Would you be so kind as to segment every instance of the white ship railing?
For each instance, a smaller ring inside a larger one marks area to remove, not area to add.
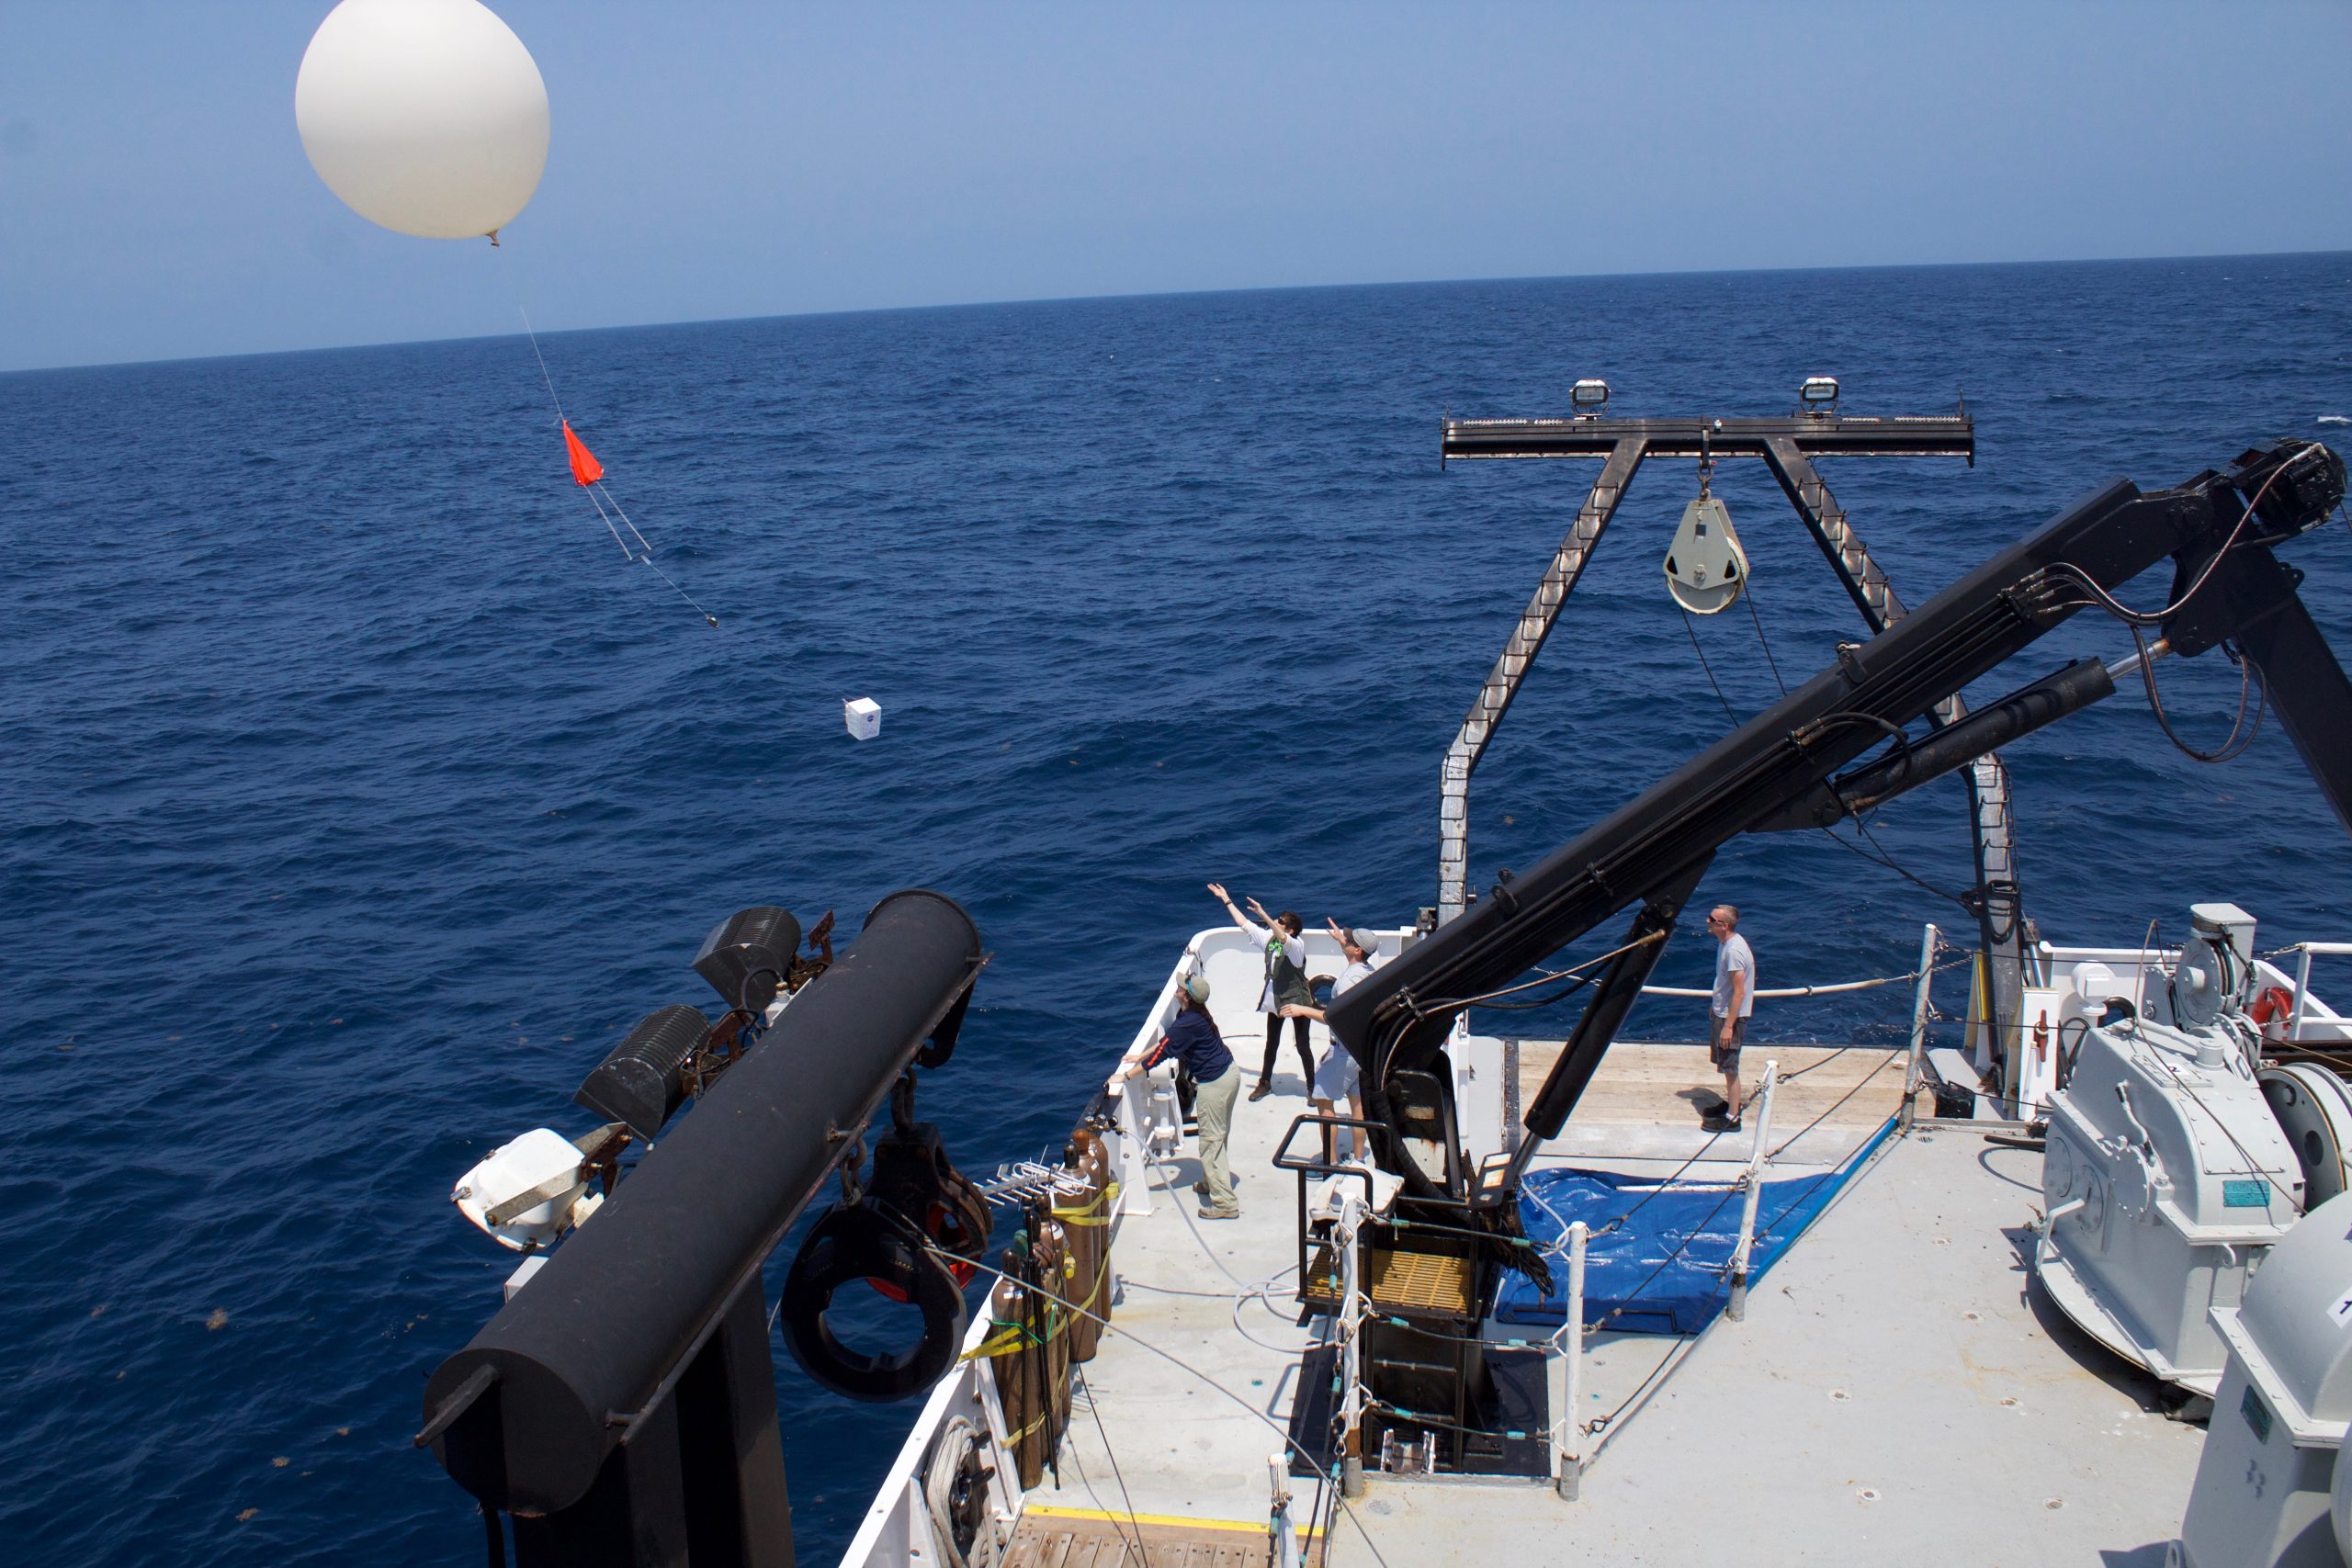
[[[2299,955],[2292,990],[2294,1004],[2288,1032],[2289,1043],[2307,1043],[2306,1025],[2314,1007],[2333,1028],[2326,1037],[2329,1043],[2343,1043],[2348,1035],[2339,1016],[2323,1004],[2316,1004],[2311,995],[2309,986],[2312,959],[2316,955],[2352,955],[2352,942],[2303,942],[2288,950]]]
[[[1761,1088],[1755,1100],[1756,1124],[1753,1145],[1742,1180],[1745,1190],[1739,1231],[1728,1269],[1729,1292],[1725,1315],[1735,1323],[1745,1319],[1755,1224],[1759,1203],[1775,1089],[1778,1081],[1777,1060],[1766,1061]]]
[[[1561,1327],[1550,1337],[1547,1371],[1555,1417],[1552,1425],[1555,1485],[1559,1497],[1572,1502],[1579,1497],[1587,1427],[1581,1417],[1582,1368],[1586,1337],[1584,1303],[1589,1229],[1585,1221],[1577,1220],[1568,1226],[1567,1242],[1569,1257],[1566,1308]]]

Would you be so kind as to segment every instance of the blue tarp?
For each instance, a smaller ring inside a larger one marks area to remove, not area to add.
[[[1520,1213],[1526,1235],[1545,1249],[1554,1279],[1551,1292],[1539,1292],[1522,1274],[1506,1274],[1493,1314],[1501,1322],[1554,1330],[1565,1321],[1567,1282],[1566,1226],[1580,1218],[1589,1226],[1585,1306],[1587,1325],[1627,1332],[1691,1335],[1710,1324],[1727,1300],[1726,1269],[1736,1241],[1744,1198],[1737,1188],[1715,1183],[1661,1186],[1654,1179],[1562,1168],[1533,1172],[1524,1179]],[[1879,1144],[1876,1136],[1842,1168],[1822,1175],[1766,1182],[1760,1197],[1750,1269],[1750,1287],[1811,1223]]]

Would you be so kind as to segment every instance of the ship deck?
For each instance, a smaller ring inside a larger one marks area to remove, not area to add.
[[[1336,1514],[1323,1495],[1333,1563],[1879,1562],[1908,1551],[1942,1562],[2156,1564],[2179,1522],[2203,1435],[2153,1413],[2154,1383],[2102,1352],[2029,1295],[2022,1257],[2039,1158],[1964,1128],[1926,1126],[1889,1141],[1760,1283],[1741,1323],[1720,1319],[1693,1338],[1595,1332],[1587,1341],[1585,1414],[1611,1417],[1588,1448],[1580,1499],[1563,1501],[1546,1482],[1386,1476],[1367,1466],[1367,1493]],[[1304,1351],[1320,1325],[1296,1325],[1294,1178],[1271,1167],[1275,1145],[1306,1101],[1294,1066],[1268,1100],[1238,1106],[1232,1148],[1244,1214],[1232,1222],[1196,1218],[1192,1150],[1152,1168],[1148,1192],[1118,1224],[1114,1326],[1081,1375],[1058,1473],[1028,1494],[1019,1540],[1130,1537],[1159,1562],[1188,1522],[1223,1547],[1267,1518],[1270,1457],[1282,1452]],[[1690,1161],[1690,1179],[1724,1180],[1749,1148],[1744,1136],[1708,1141],[1694,1104],[1718,1083],[1698,1046],[1615,1046],[1566,1132],[1543,1160],[1660,1174],[1658,1161]],[[1804,1072],[1777,1100],[1774,1141],[1821,1118],[1770,1169],[1779,1178],[1818,1172],[1857,1150],[1893,1114],[1902,1069],[1883,1049],[1749,1046],[1749,1056]],[[1216,1016],[1248,1068],[1262,1038],[1255,1014],[1220,1006]],[[1528,1094],[1558,1047],[1517,1047],[1516,1076]],[[1315,1481],[1295,1479],[1298,1523],[1309,1524]]]

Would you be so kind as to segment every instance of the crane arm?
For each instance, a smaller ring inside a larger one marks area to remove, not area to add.
[[[1976,740],[1948,741],[1924,761],[1905,728],[2066,621],[2170,556],[2176,562],[2174,602],[2158,618],[2174,651],[2190,655],[2230,639],[2256,664],[2303,758],[2346,826],[2352,826],[2352,687],[2293,592],[2300,576],[2271,554],[2274,546],[2318,525],[2343,499],[2345,462],[2320,443],[2293,440],[2243,454],[2231,467],[2153,493],[2119,479],[1998,554],[1866,643],[1841,645],[1834,663],[1517,877],[1504,874],[1482,900],[1339,998],[1327,1014],[1330,1030],[1361,1064],[1370,1114],[1393,1121],[1383,1088],[1393,1071],[1426,1071],[1458,1017],[1624,908],[1641,907],[1623,953],[1593,988],[1582,1021],[1528,1113],[1521,1158],[1560,1130],[1706,865],[1723,845],[1743,833],[1846,815],[1840,774],[1892,737],[1913,761],[1888,794],[1914,786],[1987,749]],[[2012,738],[2111,692],[2112,682],[2075,669],[2058,697],[2030,687],[1990,710]],[[1516,1188],[1516,1166],[1505,1183],[1481,1182],[1480,1201],[1498,1201]],[[1401,1169],[1408,1187],[1426,1196],[1433,1187],[1418,1169]]]

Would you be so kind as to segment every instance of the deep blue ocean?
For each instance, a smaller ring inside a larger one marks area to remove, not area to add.
[[[980,1169],[1057,1141],[1191,933],[1217,916],[1204,882],[1342,922],[1399,924],[1433,898],[1438,760],[1596,471],[1590,463],[1438,464],[1441,415],[1559,413],[1576,378],[1607,377],[1620,413],[1780,413],[1809,373],[1842,377],[1848,412],[1976,414],[1978,459],[1826,462],[1828,484],[1912,603],[2117,473],[2155,489],[2352,409],[2352,255],[1542,280],[1102,299],[562,333],[541,342],[562,401],[667,571],[720,618],[717,632],[614,544],[568,475],[541,370],[522,337],[0,377],[0,1560],[45,1565],[478,1562],[472,1505],[410,1440],[425,1374],[493,1311],[513,1258],[459,1221],[447,1192],[487,1148],[535,1124],[583,1131],[571,1091],[623,1030],[660,1004],[711,999],[685,965],[708,926],[750,902],[857,920],[881,893],[922,884],[963,900],[995,954],[954,1064],[922,1090],[961,1162]],[[2352,935],[2352,850],[2274,724],[2225,769],[2190,762],[2130,692],[2012,750],[2028,909],[2054,940],[2129,942],[2201,898],[2234,898],[2263,919],[2263,944]],[[1723,731],[1727,720],[1659,576],[1694,470],[1657,462],[1642,471],[1473,789],[1473,882],[1532,861]],[[1902,973],[1928,919],[1965,930],[1956,908],[1809,834],[1733,845],[1706,893],[1742,905],[1766,986]],[[1860,623],[1760,464],[1717,473],[1752,560],[1756,604],[1698,626],[1708,659],[1742,716],[1819,665]],[[911,1412],[818,1397],[778,1348],[780,1391],[802,1560],[833,1560]],[[1971,880],[1960,786],[1948,780],[1891,807],[1878,837],[1917,876],[1949,890]],[[1908,999],[1899,988],[1764,1010],[1760,1039],[1893,1038]],[[2352,533],[2334,526],[2289,547],[2322,626],[2352,654]],[[2211,657],[2162,669],[2183,729],[2210,744],[2236,709],[2236,674]],[[1986,690],[2130,645],[2120,626],[2082,616]],[[1651,1000],[1630,1030],[1687,1037],[1689,1004]],[[1689,929],[1659,977],[1689,985],[1711,956]],[[882,705],[878,740],[844,736],[844,696]]]

